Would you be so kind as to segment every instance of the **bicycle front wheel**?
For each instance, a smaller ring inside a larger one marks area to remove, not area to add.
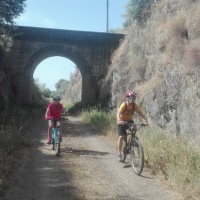
[[[56,135],[56,140],[54,145],[55,147],[55,152],[56,156],[59,156],[60,152],[60,135],[58,131]]]
[[[131,164],[133,171],[136,175],[140,175],[142,173],[144,165],[144,153],[142,145],[140,141],[136,139],[134,139],[131,145]]]

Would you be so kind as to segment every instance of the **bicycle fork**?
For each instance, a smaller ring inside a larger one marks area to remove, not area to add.
[[[54,143],[58,143],[60,138],[59,139],[60,134],[59,129],[54,128],[53,131],[52,135],[53,133],[53,141]]]

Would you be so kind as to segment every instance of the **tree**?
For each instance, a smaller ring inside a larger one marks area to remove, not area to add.
[[[13,24],[13,22],[14,18],[15,18],[19,17],[21,13],[23,13],[25,5],[25,3],[23,3],[27,0],[1,0],[0,3],[0,23],[3,24]]]
[[[140,20],[144,11],[150,8],[151,4],[157,1],[153,0],[130,0],[127,5],[126,8],[126,14],[124,15],[125,21],[123,24],[124,27],[127,28],[131,25],[134,20]]]
[[[64,79],[60,79],[55,85],[57,92],[57,94],[61,96],[62,97],[64,97],[68,86],[69,85],[69,81]]]
[[[3,54],[4,51],[8,51],[10,48],[12,44],[12,34],[11,34],[13,22],[14,19],[20,16],[21,13],[23,13],[25,6],[25,0],[0,0],[0,54]]]
[[[34,78],[34,82],[39,91],[42,95],[43,97],[48,98],[49,98],[51,94],[51,90],[48,88],[46,88],[46,84],[42,83],[39,82],[39,78],[35,79]]]
[[[60,79],[55,85],[56,89],[58,90],[62,87],[63,83],[64,83],[68,80],[62,79]]]

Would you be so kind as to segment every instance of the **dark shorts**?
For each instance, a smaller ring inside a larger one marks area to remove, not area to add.
[[[55,118],[57,119],[48,119],[48,122],[56,121],[60,122],[62,120],[59,118]]]
[[[117,132],[118,136],[123,136],[127,134],[126,130],[128,129],[128,125],[122,125],[118,124],[117,127]],[[129,123],[133,123],[133,121],[129,121]]]

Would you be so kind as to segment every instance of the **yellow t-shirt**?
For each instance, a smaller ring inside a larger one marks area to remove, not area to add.
[[[125,103],[122,103],[119,109],[120,114],[121,113],[119,117],[120,119],[120,121],[129,121],[133,120],[133,115],[134,111],[138,112],[140,111],[140,110],[137,104],[135,104],[134,110],[133,112],[133,107],[134,105],[132,104],[125,105]]]

